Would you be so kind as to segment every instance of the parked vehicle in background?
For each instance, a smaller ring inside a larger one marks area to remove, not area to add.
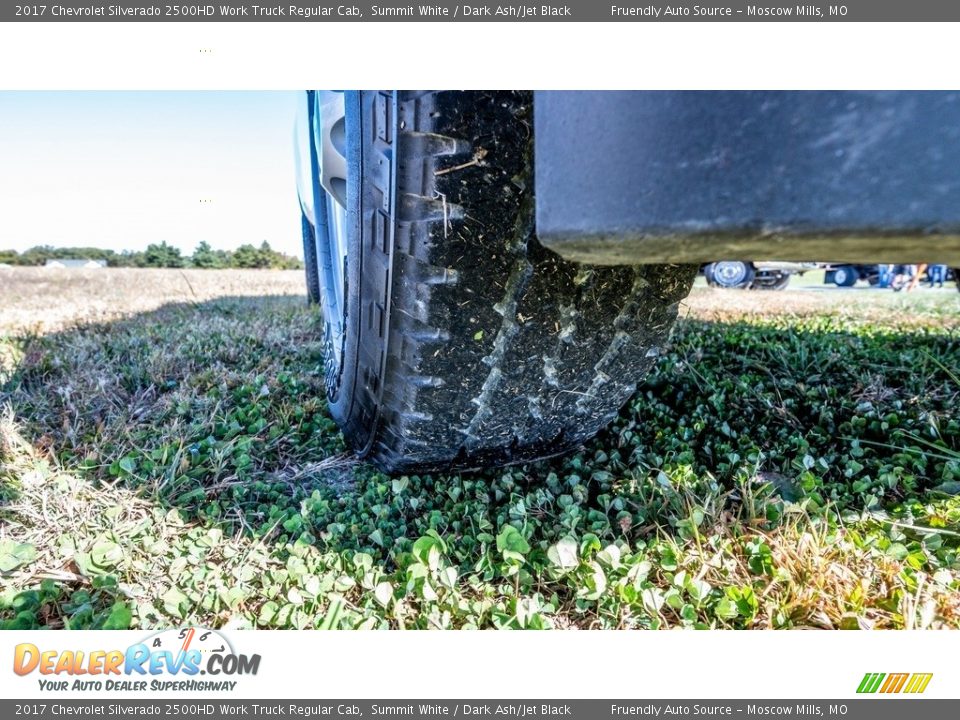
[[[800,274],[821,267],[815,263],[719,261],[703,266],[702,272],[708,284],[712,287],[732,289],[752,289],[783,290],[788,286],[791,276],[795,274]]]
[[[831,264],[826,266],[824,284],[833,284],[839,287],[853,287],[857,282],[866,281],[871,287],[901,289],[905,286],[906,282],[913,275],[909,271],[911,267],[925,267],[919,266],[884,264]],[[946,267],[943,282],[955,281],[960,290],[960,279],[957,268]],[[930,269],[938,266],[932,266],[920,272],[921,276],[918,282],[925,284],[930,282]]]

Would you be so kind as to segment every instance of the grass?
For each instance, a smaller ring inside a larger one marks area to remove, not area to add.
[[[317,312],[305,307],[299,273],[135,271],[64,272],[17,269],[0,276],[0,628],[153,628],[179,626],[294,628],[960,628],[960,296],[955,292],[796,291],[739,293],[696,289],[686,304],[671,347],[611,428],[576,454],[549,462],[470,475],[387,477],[349,457],[323,401]]]

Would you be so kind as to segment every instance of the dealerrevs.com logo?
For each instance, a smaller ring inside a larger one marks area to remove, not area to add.
[[[36,674],[40,689],[48,691],[103,691],[114,692],[173,691],[233,691],[238,681],[231,678],[258,674],[261,658],[259,654],[248,655],[236,653],[228,640],[218,632],[202,628],[185,628],[160,632],[122,650],[95,650],[91,651],[42,649],[31,643],[21,643],[14,648],[14,672],[21,677]]]

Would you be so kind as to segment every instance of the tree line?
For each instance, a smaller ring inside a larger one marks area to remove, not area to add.
[[[303,263],[300,259],[275,250],[265,241],[258,247],[251,244],[244,244],[231,251],[215,250],[206,242],[202,240],[191,255],[183,255],[179,249],[164,242],[149,245],[142,251],[125,250],[119,253],[108,249],[84,247],[56,248],[49,246],[35,246],[21,253],[13,250],[0,250],[0,263],[25,266],[41,266],[51,259],[63,259],[105,261],[108,267],[167,268],[198,268],[219,269],[232,268],[255,269],[302,269]]]

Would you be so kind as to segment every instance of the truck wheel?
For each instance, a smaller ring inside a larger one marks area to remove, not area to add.
[[[960,267],[956,267],[958,268],[953,268],[953,273],[955,282],[957,286],[958,291],[960,291]]]
[[[722,261],[709,264],[703,271],[708,284],[713,287],[736,289],[742,289],[749,288],[752,284],[756,275],[756,271],[751,263],[732,261]]]
[[[850,287],[854,286],[858,279],[858,274],[855,268],[848,266],[838,266],[833,272],[833,280],[834,284],[840,287]]]
[[[342,309],[326,334],[326,380],[330,412],[355,450],[388,472],[464,469],[541,459],[575,448],[610,423],[656,358],[696,273],[696,266],[590,267],[567,262],[534,240],[532,156],[532,94],[517,92],[448,92],[408,93],[364,91],[343,95],[343,137],[331,144],[321,134],[339,124],[339,118],[319,118],[313,140],[325,149],[311,152],[320,166],[333,146],[342,147],[347,171],[342,196],[346,214],[341,233],[324,232],[334,266],[344,270],[341,282],[330,273],[318,272],[323,305]],[[324,178],[318,200],[327,199],[335,186],[323,168],[315,168]],[[334,105],[312,96],[317,113]]]

